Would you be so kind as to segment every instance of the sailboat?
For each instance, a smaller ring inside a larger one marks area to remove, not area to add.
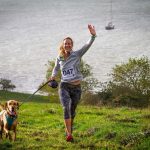
[[[112,12],[112,0],[109,2],[111,3],[110,8],[110,21],[105,27],[106,30],[111,30],[115,28],[115,26],[112,21],[113,17]]]

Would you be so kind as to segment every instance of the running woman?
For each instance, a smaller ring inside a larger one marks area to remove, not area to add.
[[[94,26],[92,25],[88,25],[88,29],[91,35],[90,39],[88,41],[81,49],[74,51],[73,48],[73,42],[72,38],[68,37],[64,38],[61,45],[59,49],[59,55],[57,56],[50,80],[55,80],[56,77],[59,70],[61,70],[61,81],[59,87],[59,93],[60,101],[63,107],[64,113],[64,120],[66,135],[66,141],[70,142],[73,141],[73,135],[72,131],[73,123],[75,116],[75,112],[78,104],[81,97],[81,82],[83,78],[82,73],[81,75],[80,68],[81,58],[87,51],[90,47],[94,41],[96,36],[96,31]]]

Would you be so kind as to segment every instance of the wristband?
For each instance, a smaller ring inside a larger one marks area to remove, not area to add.
[[[98,36],[96,35],[92,35],[92,38],[96,38]]]

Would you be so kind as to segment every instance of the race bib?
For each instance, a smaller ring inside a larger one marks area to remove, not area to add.
[[[75,73],[74,68],[72,66],[71,68],[63,69],[62,72],[63,79],[70,79],[74,77]]]

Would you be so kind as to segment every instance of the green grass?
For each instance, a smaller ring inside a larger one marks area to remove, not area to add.
[[[132,109],[125,107],[118,108],[89,106],[83,106],[79,105],[77,109],[77,115],[75,119],[74,130],[74,143],[69,143],[65,141],[64,127],[63,118],[63,113],[61,105],[58,103],[53,103],[50,101],[54,101],[54,97],[50,98],[45,96],[40,96],[36,95],[30,101],[26,102],[20,107],[19,112],[19,118],[18,116],[19,123],[17,129],[17,139],[14,143],[6,139],[0,142],[0,150],[4,149],[9,150],[9,149],[18,150],[53,150],[55,149],[60,150],[64,149],[77,150],[87,149],[88,150],[119,150],[117,149],[128,150],[130,149],[135,150],[148,150],[150,146],[150,113],[149,109]],[[21,101],[25,100],[29,95],[27,94],[15,93],[0,91],[0,98],[3,102],[9,99],[21,99]]]

